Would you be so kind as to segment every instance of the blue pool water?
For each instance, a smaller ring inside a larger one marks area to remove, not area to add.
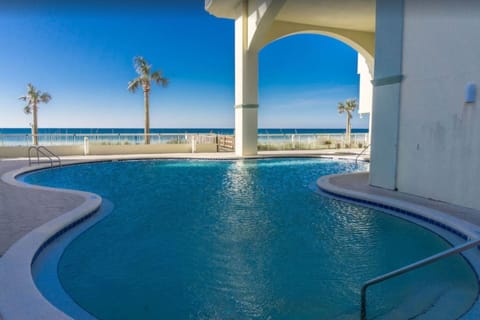
[[[99,319],[359,319],[360,284],[369,279],[450,247],[443,239],[420,226],[375,210],[361,207],[325,197],[315,192],[314,183],[319,176],[367,169],[366,163],[356,167],[353,163],[318,159],[273,159],[240,161],[182,161],[176,160],[115,162],[79,165],[36,172],[25,177],[29,183],[95,192],[113,203],[114,210],[102,220],[81,234],[68,245],[58,263],[58,277],[63,288],[80,306]],[[475,300],[478,290],[475,274],[463,257],[455,256],[372,288],[368,292],[368,311],[371,318],[402,319],[439,314],[453,320],[463,314]],[[40,289],[47,290],[48,283],[41,282]]]

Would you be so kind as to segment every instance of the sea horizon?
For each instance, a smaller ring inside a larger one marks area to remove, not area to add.
[[[38,128],[38,134],[101,134],[134,133],[143,133],[144,129],[142,128],[96,128],[93,127],[89,128]],[[317,134],[324,133],[326,134],[345,133],[345,128],[258,128],[258,134]],[[225,134],[233,134],[235,128],[215,128],[150,128],[150,133],[202,133]],[[26,127],[24,128],[0,128],[0,134],[31,134],[31,128]],[[352,133],[368,133],[368,128],[352,128]]]

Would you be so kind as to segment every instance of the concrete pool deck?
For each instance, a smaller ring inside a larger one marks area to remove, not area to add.
[[[456,218],[470,223],[476,226],[480,227],[480,211],[443,202],[424,198],[396,191],[389,190],[371,186],[368,182],[369,178],[368,173],[355,173],[357,174],[336,175],[325,177],[323,181],[337,188],[334,192],[336,191],[343,190],[349,192],[355,199],[355,195],[360,196],[360,199],[367,200],[382,197],[380,198],[390,199],[398,202],[402,202],[417,206],[423,207],[444,213]]]

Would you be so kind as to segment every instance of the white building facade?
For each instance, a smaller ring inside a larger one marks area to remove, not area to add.
[[[372,159],[370,181],[373,185],[480,210],[480,200],[478,182],[480,178],[480,112],[475,90],[480,83],[480,1],[462,0],[437,0],[433,1],[399,0],[395,1],[379,0],[377,4],[376,50],[373,110]]]

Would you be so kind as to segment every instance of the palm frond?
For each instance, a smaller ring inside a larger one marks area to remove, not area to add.
[[[150,73],[151,65],[148,64],[146,60],[142,57],[140,56],[138,56],[134,58],[134,63],[135,69],[138,74],[142,76],[148,76]]]
[[[133,80],[128,83],[128,89],[130,92],[134,92],[141,86],[145,92],[149,92],[151,87],[151,82],[156,82],[154,83],[160,84],[164,87],[168,86],[169,80],[162,76],[162,71],[156,71],[151,73],[152,66],[141,56],[136,56],[133,60],[134,67],[139,76]]]
[[[162,77],[162,75],[161,71],[156,71],[152,73],[151,78],[154,81],[158,84],[160,84],[164,87],[168,86],[169,82],[169,79],[167,78]]]
[[[30,83],[27,86],[27,94],[28,100],[29,100],[34,103],[36,102],[40,93],[41,92],[37,91],[35,87]]]
[[[135,92],[140,86],[142,82],[142,77],[141,79],[140,77],[133,80],[128,83],[128,90],[131,92]]]
[[[159,70],[156,71],[151,74],[151,78],[152,80],[157,82],[158,81],[162,78],[161,73],[161,71],[157,71]]]
[[[338,105],[338,112],[341,114],[345,112],[346,110],[346,108],[343,102],[339,102]]]
[[[51,99],[52,98],[50,94],[46,93],[41,93],[40,98],[39,96],[39,101],[44,103],[48,103]]]
[[[346,110],[353,112],[358,107],[357,100],[355,99],[349,99],[345,102],[345,106]]]
[[[30,83],[28,83],[27,88],[27,93],[30,95],[35,93],[36,91],[35,87]]]
[[[26,114],[28,114],[32,113],[33,109],[34,108],[38,107],[39,102],[40,103],[48,103],[52,98],[50,94],[45,92],[46,93],[43,93],[35,88],[30,82],[27,86],[27,94],[24,96],[19,97],[19,100],[27,102],[27,104],[23,109]]]

